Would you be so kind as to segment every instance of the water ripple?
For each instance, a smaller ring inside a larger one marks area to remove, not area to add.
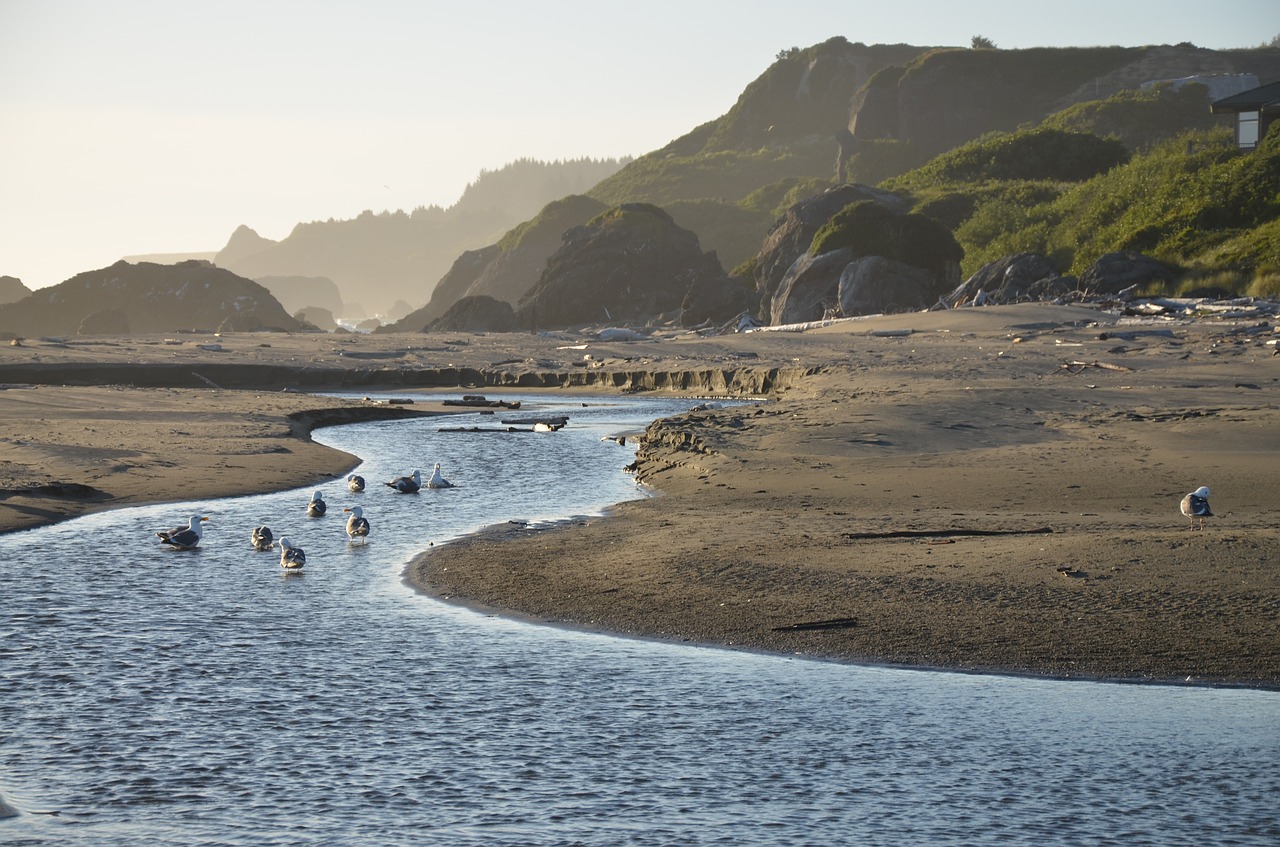
[[[0,790],[23,814],[0,822],[0,842],[37,845],[192,844],[708,845],[1101,843],[1270,845],[1280,841],[1280,696],[1265,692],[1102,685],[865,668],[564,632],[476,614],[415,595],[399,579],[406,562],[424,547],[500,519],[546,520],[583,513],[641,494],[619,469],[631,456],[599,436],[632,430],[678,406],[630,399],[592,404],[527,397],[528,404],[572,415],[572,425],[550,437],[438,434],[438,421],[386,422],[323,430],[316,439],[361,455],[369,491],[352,496],[338,482],[322,487],[334,514],[307,519],[307,490],[199,504],[213,518],[199,552],[163,549],[150,534],[191,510],[182,504],[117,511],[0,539]],[[249,549],[248,528],[265,522],[308,550],[306,573],[284,577],[276,555]],[[377,483],[439,461],[457,489],[398,495]],[[339,509],[358,501],[374,526],[367,546],[347,543]],[[48,560],[48,550],[83,549],[91,537],[87,558]]]

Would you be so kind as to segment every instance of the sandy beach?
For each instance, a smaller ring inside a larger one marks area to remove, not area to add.
[[[484,335],[416,336],[235,335],[218,338],[33,340],[0,349],[0,531],[13,531],[96,509],[300,487],[345,474],[356,459],[309,441],[311,427],[369,417],[446,411],[437,401],[465,390],[500,394],[505,387],[604,392],[658,391],[758,399],[656,423],[641,441],[637,476],[659,496],[620,505],[606,518],[535,532],[510,525],[426,552],[409,569],[412,583],[448,600],[558,625],[859,662],[1073,677],[1280,686],[1280,411],[1280,362],[1272,329],[1249,320],[1125,323],[1090,308],[1028,305],[871,318],[816,329],[703,337],[675,330],[642,340],[605,343],[583,336]],[[1210,485],[1215,516],[1203,531],[1192,531],[1177,502],[1198,485]],[[363,388],[405,392],[415,403],[398,407],[360,400]],[[325,389],[357,392],[350,400],[312,396]]]

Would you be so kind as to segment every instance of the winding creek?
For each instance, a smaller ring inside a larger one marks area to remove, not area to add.
[[[0,796],[19,813],[0,822],[4,845],[356,845],[825,845],[976,844],[1275,845],[1280,834],[1280,693],[1263,691],[1051,681],[852,666],[563,631],[478,614],[416,594],[400,580],[406,563],[424,548],[500,520],[542,521],[598,513],[611,503],[645,494],[620,470],[632,453],[602,438],[687,408],[692,401],[623,398],[582,401],[537,396],[523,409],[571,414],[570,425],[555,435],[442,433],[440,418],[350,425],[316,432],[317,440],[362,456],[368,491],[352,496],[338,480],[319,486],[331,509],[322,519],[304,516],[311,491],[126,509],[0,538]],[[283,575],[276,554],[251,551],[248,530],[262,522],[306,549],[309,563],[302,575]],[[379,483],[438,461],[457,488],[400,496]],[[163,548],[151,533],[181,523],[194,510],[210,517],[203,545],[189,554]],[[341,507],[361,504],[374,529],[366,545],[347,543]],[[447,425],[489,424],[493,419],[468,416]]]

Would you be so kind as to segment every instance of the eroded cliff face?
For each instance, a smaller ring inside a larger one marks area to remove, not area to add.
[[[934,49],[908,63],[883,70],[853,97],[847,126],[856,146],[884,140],[904,142],[916,148],[921,161],[993,131],[1010,131],[1079,102],[1101,99],[1150,82],[1176,80],[1200,74],[1255,73],[1263,84],[1280,77],[1280,51],[1269,49],[1216,51],[1185,44],[1140,47],[1038,48],[1024,50],[962,49]]]

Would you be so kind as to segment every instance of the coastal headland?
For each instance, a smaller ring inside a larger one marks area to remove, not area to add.
[[[510,524],[426,552],[409,567],[409,581],[436,597],[550,624],[847,661],[1047,676],[1280,687],[1280,365],[1274,328],[1244,317],[1131,322],[1092,308],[1029,304],[859,319],[803,331],[710,335],[673,331],[635,340],[602,341],[588,334],[389,335],[237,334],[216,337],[39,339],[0,348],[0,531],[15,531],[100,509],[302,487],[345,474],[357,459],[310,441],[314,426],[378,417],[447,412],[438,400],[467,391],[670,392],[751,399],[653,423],[639,441],[636,476],[659,495],[618,505],[608,517],[533,532]],[[1215,517],[1195,531],[1177,509],[1182,495],[1208,484]],[[413,404],[394,405],[360,399],[360,391],[404,392]]]

